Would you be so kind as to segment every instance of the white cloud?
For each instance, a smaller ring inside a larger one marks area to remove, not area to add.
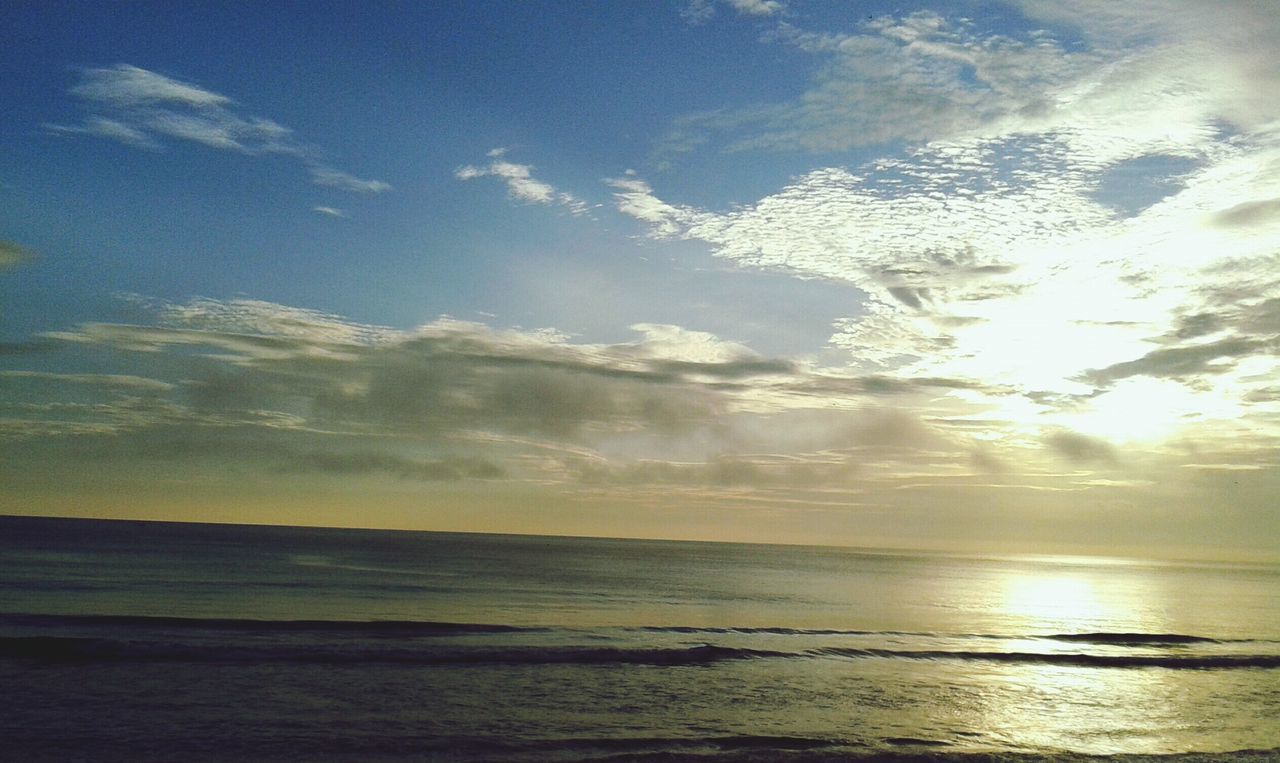
[[[81,82],[71,89],[71,93],[87,100],[111,104],[122,109],[155,104],[177,104],[194,107],[223,107],[232,104],[227,97],[175,79],[128,64],[119,64],[112,68],[88,69],[82,73]]]
[[[85,120],[84,124],[71,126],[51,124],[42,125],[50,132],[68,134],[86,134],[109,138],[138,148],[157,150],[162,146],[144,131],[118,121],[96,116]]]
[[[748,16],[766,17],[776,15],[786,10],[786,4],[780,0],[721,0],[737,14]],[[716,7],[715,0],[691,0],[680,13],[690,24],[700,24],[706,22],[715,15]]]
[[[728,5],[738,12],[747,15],[767,16],[777,14],[785,8],[785,4],[777,0],[727,0]]]
[[[497,177],[505,183],[511,196],[526,203],[563,206],[576,215],[586,214],[588,207],[586,203],[569,193],[557,190],[555,187],[532,176],[533,165],[518,164],[505,160],[506,149],[496,148],[487,153],[492,160],[487,166],[482,167],[469,165],[460,167],[454,173],[456,178],[463,181],[484,177]]]
[[[311,209],[316,213],[332,217],[347,217],[347,214],[341,209],[328,206],[316,206]]]
[[[89,112],[81,124],[45,124],[45,129],[56,133],[97,135],[140,148],[160,149],[165,138],[195,143],[211,148],[247,154],[280,154],[294,156],[306,164],[316,184],[355,192],[374,193],[389,190],[392,186],[382,181],[361,179],[321,163],[313,151],[295,139],[292,130],[272,120],[240,113],[229,97],[186,82],[128,64],[118,64],[112,67],[81,70],[80,82],[69,90]]]
[[[610,179],[605,182],[615,189],[614,196],[615,206],[622,212],[648,224],[653,235],[660,237],[672,236],[704,219],[711,219],[710,215],[685,207],[678,207],[667,203],[656,197],[651,186],[646,182],[632,175],[621,178]]]
[[[924,375],[974,379],[1023,391],[1022,399],[954,391],[1005,421],[1002,438],[1079,425],[1115,437],[1117,399],[1149,440],[1273,430],[1276,409],[1266,381],[1280,370],[1280,322],[1265,318],[1280,301],[1275,183],[1280,180],[1280,102],[1259,97],[1260,53],[1280,45],[1280,22],[1253,4],[1224,5],[1230,24],[1210,24],[1208,7],[1174,21],[1161,19],[1137,32],[1125,24],[1143,14],[1105,3],[1099,16],[1030,2],[1031,11],[1077,23],[1093,45],[1066,45],[1044,31],[1015,37],[979,33],[969,24],[926,13],[873,19],[858,34],[814,34],[781,25],[773,39],[825,58],[828,63],[800,99],[740,112],[696,115],[680,123],[674,136],[684,149],[719,144],[730,151],[799,147],[826,151],[907,140],[907,147],[859,166],[818,168],[751,204],[724,211],[698,208],[661,197],[634,173],[611,181],[616,209],[644,223],[651,236],[706,242],[716,255],[748,267],[850,283],[869,297],[862,311],[840,322],[832,342],[850,353],[855,364],[886,368],[907,379]],[[1163,400],[1136,410],[1134,400]]]
[[[362,179],[327,166],[319,165],[311,167],[312,180],[318,185],[337,188],[348,191],[363,193],[381,193],[392,189],[391,185],[383,181]]]

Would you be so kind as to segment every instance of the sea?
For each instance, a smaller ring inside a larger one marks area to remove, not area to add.
[[[0,759],[19,761],[862,761],[1280,761],[1280,567],[1261,564],[1193,563],[1089,557],[971,556],[823,547],[5,517],[0,518]]]

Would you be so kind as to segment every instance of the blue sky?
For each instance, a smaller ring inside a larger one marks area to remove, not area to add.
[[[1265,3],[858,3],[703,0],[665,3],[166,4],[7,3],[0,129],[0,444],[7,452],[12,512],[908,546],[1274,555],[1280,315],[1280,113],[1272,99],[1280,28]]]

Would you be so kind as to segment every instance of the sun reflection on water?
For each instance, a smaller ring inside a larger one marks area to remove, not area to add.
[[[1074,631],[1083,626],[1115,619],[1103,600],[1097,595],[1090,580],[1082,576],[1067,574],[1052,575],[1032,575],[1011,577],[1006,581],[1002,606],[1007,616],[1031,625],[1037,630],[1046,629],[1056,632]]]
[[[1167,581],[1162,579],[1157,568],[1115,559],[1096,560],[1071,557],[1046,557],[1037,559],[1019,559],[1013,564],[996,571],[988,580],[992,593],[990,601],[1007,635],[1045,635],[1075,633],[1161,633],[1174,626],[1169,620],[1170,589]]]
[[[1107,670],[1049,665],[1035,666],[1002,666],[987,675],[992,685],[982,723],[991,735],[1009,746],[1030,751],[1071,750],[1088,754],[1163,753],[1176,751],[1186,741],[1169,738],[1188,723],[1187,712],[1193,710],[1164,673],[1147,670]]]
[[[1006,743],[1019,748],[1038,751],[1068,749],[1098,754],[1158,751],[1162,724],[1177,723],[1184,710],[1165,673],[1147,670],[1125,670],[1029,663],[988,667],[986,677],[992,689],[983,724]],[[1012,634],[1023,636],[1005,641],[1004,649],[1029,653],[1084,652],[1103,654],[1157,648],[1044,640],[1049,635],[1095,633],[1161,633],[1168,625],[1161,604],[1167,594],[1140,568],[1044,559],[1038,563],[1007,568],[993,584],[998,594],[993,598]]]

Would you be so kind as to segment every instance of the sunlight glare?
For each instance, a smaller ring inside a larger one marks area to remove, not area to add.
[[[1079,630],[1086,623],[1105,619],[1107,612],[1087,578],[1071,575],[1017,576],[1009,579],[1004,594],[1003,608],[1008,615],[1027,622],[1035,629],[1050,629],[1058,632]]]
[[[1208,421],[1232,421],[1244,415],[1239,403],[1219,393],[1197,391],[1175,382],[1145,377],[1122,380],[1110,390],[1090,400],[1081,411],[1054,416],[1054,423],[1085,434],[1103,438],[1112,442],[1147,442],[1165,439],[1185,428]]]

